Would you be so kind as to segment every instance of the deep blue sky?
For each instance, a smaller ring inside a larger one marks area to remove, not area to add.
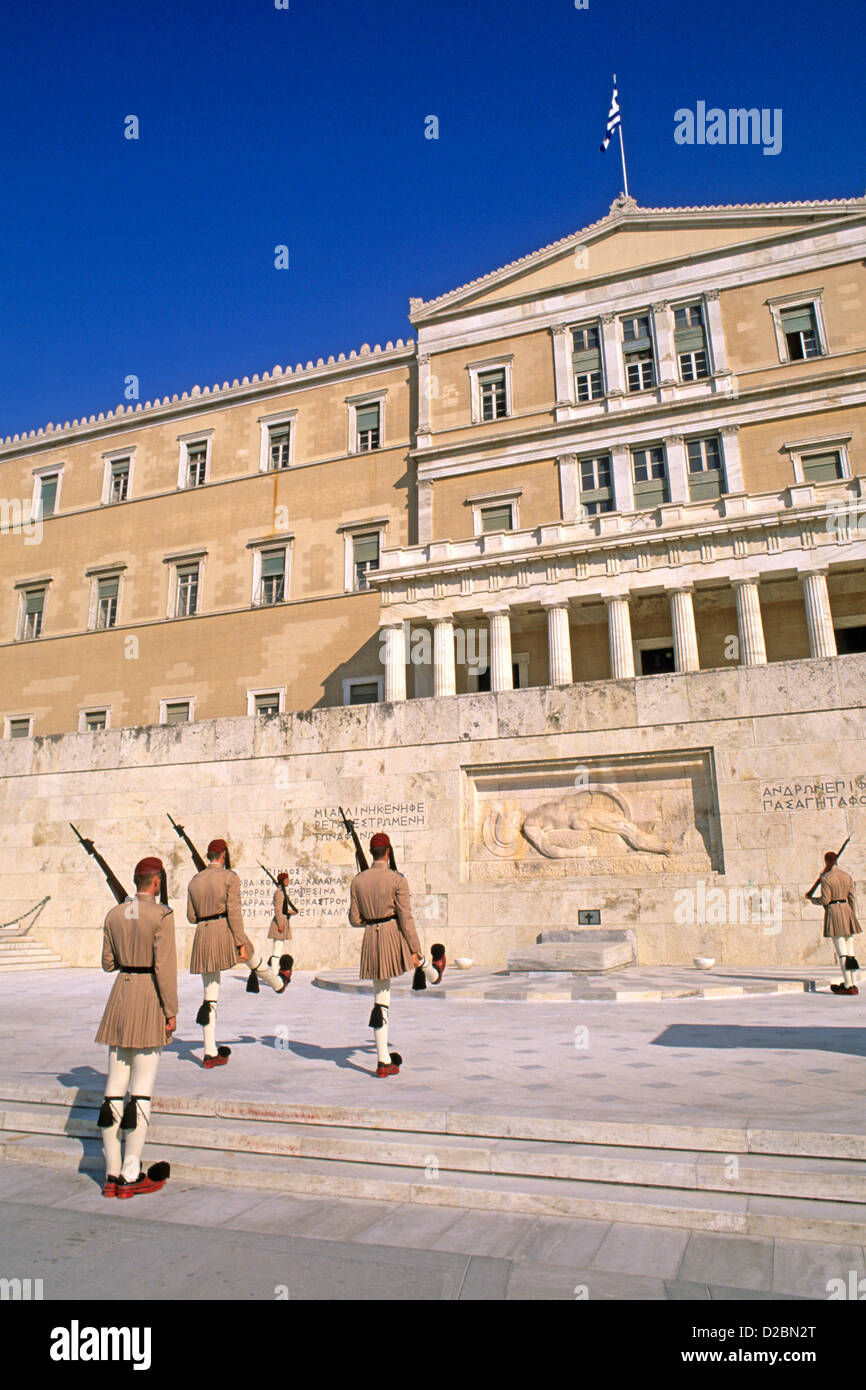
[[[599,154],[614,70],[619,80],[631,193],[645,206],[858,196],[864,192],[863,0],[736,0],[700,8],[682,1],[594,0],[580,12],[571,0],[291,0],[288,12],[267,0],[138,0],[132,3],[3,0],[0,96],[0,435],[115,407],[129,372],[141,377],[141,400],[411,334],[407,297],[440,294],[599,218],[621,188],[618,150]],[[765,157],[759,147],[679,147],[673,142],[674,110],[702,100],[711,105],[783,108],[783,153]],[[288,244],[292,268],[274,269],[273,247]],[[124,116],[140,117],[140,140],[123,139]],[[439,116],[439,141],[424,140],[424,117]]]

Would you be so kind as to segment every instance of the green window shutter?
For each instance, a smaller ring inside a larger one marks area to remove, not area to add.
[[[819,482],[838,478],[842,476],[841,460],[837,451],[803,457],[802,461],[805,480],[809,482]]]
[[[379,428],[379,406],[377,402],[373,404],[357,408],[356,415],[358,434]]]
[[[99,580],[98,585],[98,595],[99,599],[117,598],[119,590],[119,578],[116,576]]]
[[[28,614],[38,613],[42,611],[44,599],[44,591],[32,591],[25,594],[25,612]]]
[[[780,316],[784,333],[813,331],[815,326],[811,306],[806,305],[782,310]]]
[[[572,359],[574,373],[601,370],[601,355],[599,347],[573,352]]]
[[[509,504],[503,506],[484,508],[481,513],[482,529],[483,533],[487,533],[512,529],[513,521],[512,508]]]
[[[691,475],[689,479],[689,494],[692,501],[714,500],[721,495],[721,476],[719,470],[713,469],[708,472],[700,473]]]
[[[651,479],[650,481],[634,483],[634,496],[636,509],[653,509],[668,501],[667,479]]]
[[[678,353],[704,350],[705,340],[703,328],[699,327],[691,327],[675,332],[675,348]]]
[[[277,550],[275,551],[266,551],[262,553],[262,577],[276,576],[280,576],[284,574],[285,566],[285,550]]]
[[[166,705],[166,724],[171,725],[178,725],[189,721],[189,717],[190,709],[188,703],[177,703]]]
[[[353,539],[353,555],[355,563],[370,561],[378,562],[379,556],[379,539],[378,534],[374,533],[369,535],[356,535]]]

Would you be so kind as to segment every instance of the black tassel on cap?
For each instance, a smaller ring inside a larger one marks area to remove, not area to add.
[[[255,971],[251,971],[248,978],[246,986],[246,992],[253,994],[258,994],[260,990],[258,977]]]
[[[106,1097],[103,1101],[99,1111],[97,1123],[99,1128],[108,1128],[114,1125],[116,1119],[111,1102],[116,1100],[118,1103],[122,1103],[122,1097]]]
[[[369,1022],[369,1026],[375,1030],[384,1027],[387,1021],[386,1014],[387,1005],[383,1011],[383,1006],[377,1003],[372,1009]]]
[[[196,1016],[196,1023],[202,1027],[207,1026],[210,1020],[210,1010],[213,1007],[211,1001],[205,1000],[200,1007]]]
[[[120,1125],[120,1129],[124,1131],[134,1130],[137,1125],[138,1116],[137,1111],[136,1099],[131,1097],[127,1102],[124,1108]]]
[[[426,989],[427,983],[423,968],[419,966],[415,969],[413,978],[412,991],[418,991]]]

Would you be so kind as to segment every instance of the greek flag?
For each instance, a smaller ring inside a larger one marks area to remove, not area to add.
[[[610,109],[607,121],[606,133],[600,148],[601,153],[606,151],[615,132],[621,126],[621,114],[618,99],[618,95],[615,78]]]

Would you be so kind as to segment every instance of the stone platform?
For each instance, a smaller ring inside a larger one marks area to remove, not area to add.
[[[634,1003],[670,1000],[713,1000],[751,996],[830,992],[830,983],[840,978],[838,970],[831,969],[718,967],[706,972],[692,967],[629,967],[596,975],[566,970],[489,970],[474,967],[464,970],[448,965],[441,985],[429,986],[419,997],[426,999],[501,1002],[525,1001],[543,1003],[566,1002]],[[315,973],[312,983],[316,988],[370,996],[370,983],[359,980],[356,969]],[[392,982],[392,995],[414,997],[410,974]]]

